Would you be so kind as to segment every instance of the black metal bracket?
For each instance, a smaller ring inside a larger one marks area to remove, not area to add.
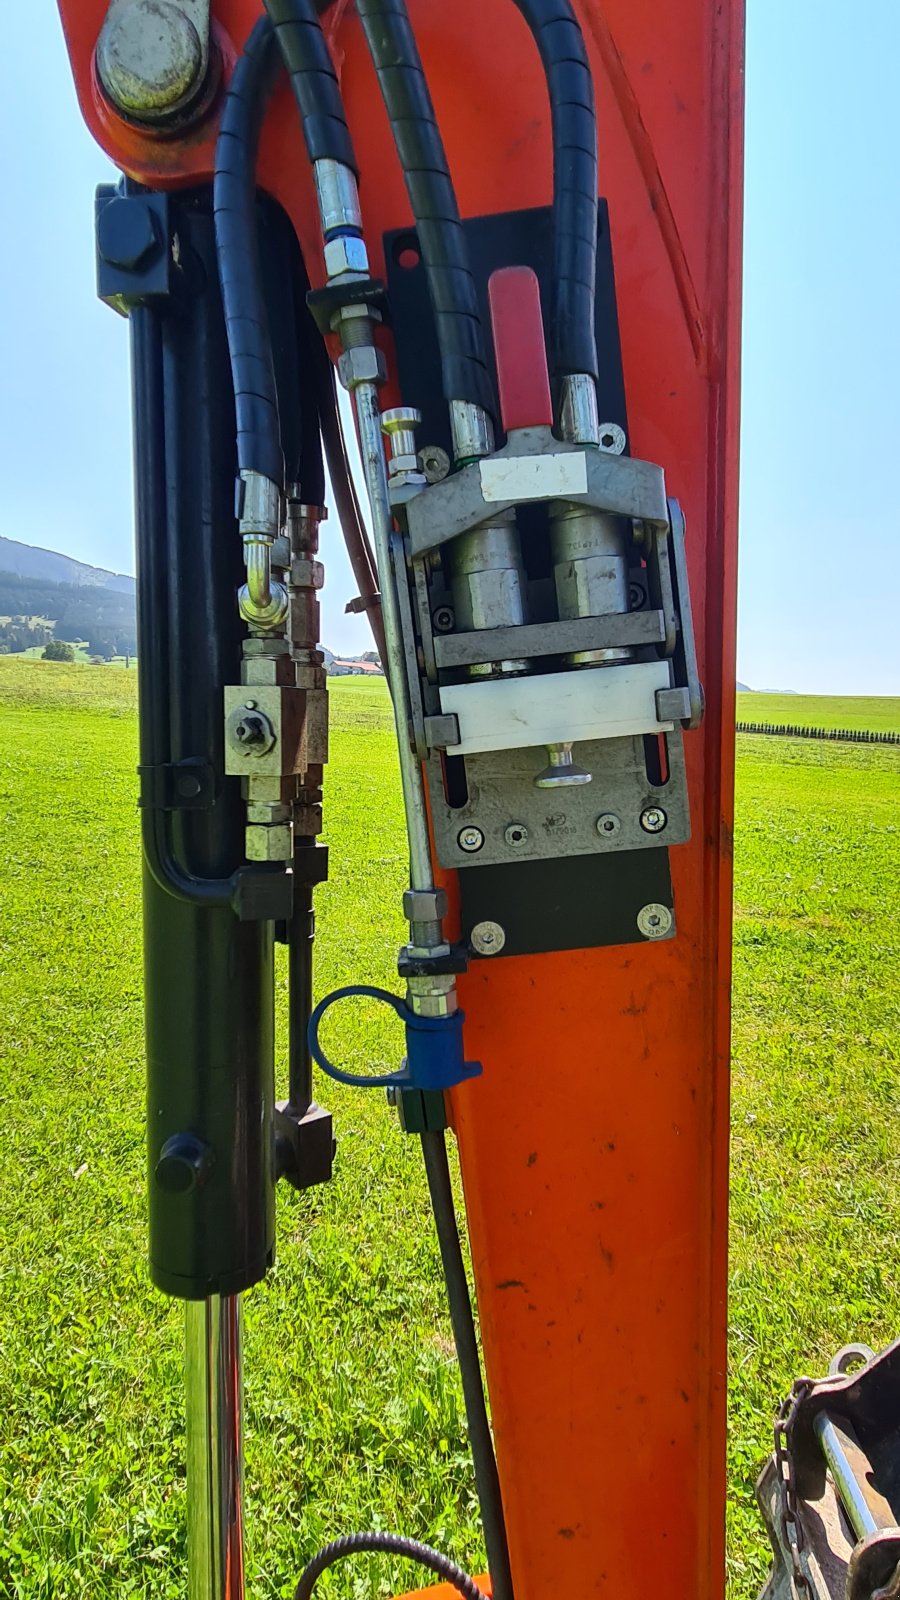
[[[293,1189],[302,1190],[329,1181],[332,1175],[336,1142],[333,1135],[333,1120],[330,1112],[314,1103],[303,1112],[291,1107],[290,1102],[279,1102],[275,1108],[276,1176],[284,1179]]]
[[[138,804],[141,808],[151,807],[162,810],[204,810],[213,807],[217,794],[216,776],[212,765],[198,756],[173,763],[165,763],[154,766],[142,765],[137,768],[140,781],[140,793]]]
[[[97,293],[101,300],[125,316],[134,306],[166,299],[173,291],[178,270],[175,255],[170,197],[166,193],[145,191],[127,193],[118,185],[98,186],[95,198]]]

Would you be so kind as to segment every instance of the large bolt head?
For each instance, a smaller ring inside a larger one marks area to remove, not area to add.
[[[129,198],[122,196],[108,201],[99,211],[97,222],[97,238],[100,257],[109,264],[127,271],[132,271],[143,265],[158,251],[160,244],[157,218],[151,207],[136,197]]]
[[[157,121],[181,107],[198,87],[204,64],[202,45],[195,26],[181,8],[167,0],[132,0],[114,7],[98,41],[96,57],[99,78],[106,93],[120,111],[136,120]]]

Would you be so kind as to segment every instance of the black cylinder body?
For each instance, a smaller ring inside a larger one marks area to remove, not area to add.
[[[223,777],[223,686],[240,682],[241,631],[235,603],[243,560],[234,513],[235,415],[216,267],[211,192],[178,199],[175,209],[181,285],[176,297],[131,312],[135,442],[140,736],[145,847],[158,857],[161,832],[174,862],[194,879],[227,879],[243,861],[244,808],[238,779]],[[274,1251],[273,924],[240,920],[228,903],[200,905],[162,886],[144,861],[144,910],[150,1259],[155,1284],[184,1299],[238,1293],[263,1277]],[[207,764],[213,804],[172,809],[171,765],[186,760]]]

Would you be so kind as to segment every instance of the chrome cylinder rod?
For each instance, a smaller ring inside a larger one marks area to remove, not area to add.
[[[188,1530],[188,1600],[244,1600],[242,1508],[242,1448],[240,1296],[216,1297],[186,1303],[185,1375],[186,1391]]]
[[[857,1539],[863,1539],[881,1529],[893,1526],[896,1520],[890,1505],[873,1484],[871,1464],[861,1447],[852,1428],[840,1418],[834,1418],[824,1411],[815,1417],[813,1426],[840,1499]]]

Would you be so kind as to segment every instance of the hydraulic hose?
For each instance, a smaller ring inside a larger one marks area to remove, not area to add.
[[[351,1534],[338,1539],[322,1548],[304,1569],[295,1591],[294,1600],[309,1600],[316,1582],[323,1572],[344,1557],[357,1553],[386,1553],[408,1558],[424,1566],[453,1587],[467,1600],[487,1600],[485,1596],[473,1579],[448,1558],[432,1548],[414,1539],[393,1534],[373,1531]]]
[[[421,1133],[421,1144],[440,1251],[461,1378],[494,1600],[512,1600],[513,1590],[498,1470],[486,1405],[473,1311],[460,1243],[444,1134],[437,1131]]]
[[[251,31],[226,93],[215,158],[214,203],[217,255],[235,397],[239,471],[253,471],[283,487],[284,465],[280,436],[276,384],[257,242],[255,169],[259,135],[265,108],[278,65],[271,27],[263,17]]]
[[[495,418],[496,406],[486,355],[476,291],[456,197],[428,86],[404,0],[357,0],[357,9],[381,86],[416,223],[441,356],[444,394],[447,400],[473,404]]]
[[[570,0],[514,0],[533,34],[544,68],[550,102],[553,147],[554,287],[550,365],[553,378],[558,381],[570,374],[585,373],[597,378],[598,370],[594,321],[596,262],[598,175],[596,115],[592,75],[582,32]]]
[[[293,91],[301,114],[305,142],[310,161],[333,160],[357,173],[358,169],[337,79],[320,23],[314,0],[264,0],[266,12],[274,29],[283,62],[289,74]]]

